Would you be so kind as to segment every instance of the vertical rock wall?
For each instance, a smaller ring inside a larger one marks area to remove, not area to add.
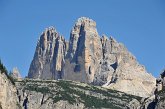
[[[48,79],[57,79],[61,78],[62,74],[62,69],[64,62],[64,57],[66,50],[66,43],[64,38],[62,37],[64,36],[59,35],[53,27],[49,27],[51,28],[48,28],[42,33],[40,38],[37,44],[36,50],[34,56],[32,63],[31,63],[28,75],[29,78],[33,78]]]

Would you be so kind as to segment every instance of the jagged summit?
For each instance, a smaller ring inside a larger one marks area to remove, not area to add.
[[[60,74],[58,73],[62,71],[62,69],[61,68],[64,62],[64,57],[66,50],[65,51],[67,44],[63,36],[62,36],[56,31],[54,27],[48,27],[50,28],[46,28],[45,30],[41,35],[37,44],[37,45],[34,57],[32,63],[31,63],[28,75],[29,78],[33,78],[48,79],[57,79],[61,78]]]
[[[94,22],[96,22],[88,17],[83,17],[85,16],[78,18],[77,22],[89,21]]]
[[[83,33],[81,32],[87,29],[89,30],[87,31],[94,31],[92,30],[96,29],[96,22],[89,18],[85,17],[82,17],[78,18],[78,19],[75,23],[71,31],[71,35],[74,34],[76,34],[80,32]],[[96,31],[97,33],[97,30]]]
[[[123,44],[118,42],[112,37],[109,38],[105,35],[100,36],[97,31],[96,26],[96,22],[89,18],[85,17],[80,17],[76,22],[71,31],[70,36],[69,42],[66,41],[64,37],[59,34],[53,27],[46,29],[40,37],[40,39],[37,45],[35,54],[30,67],[28,76],[29,78],[50,79],[61,79],[77,81],[83,82],[95,85],[103,86],[103,87],[115,89],[121,91],[131,94],[140,96],[145,97],[151,94],[152,90],[155,86],[155,79],[152,75],[148,74],[144,67],[138,63],[136,59],[127,49]]]
[[[46,28],[45,27],[45,31],[52,31],[52,30],[57,32],[54,26],[50,26]]]
[[[50,26],[46,28],[45,29],[41,34],[42,35],[48,32],[48,31],[51,32],[57,32],[55,28],[56,27]]]
[[[87,17],[82,17],[78,18],[78,19],[75,24],[76,25],[85,25],[92,26],[96,26],[96,22],[93,20]]]

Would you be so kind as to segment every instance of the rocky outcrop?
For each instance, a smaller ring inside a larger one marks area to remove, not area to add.
[[[33,78],[48,79],[58,79],[62,77],[62,69],[64,62],[64,58],[66,50],[67,43],[63,37],[64,36],[59,35],[56,30],[52,27],[48,28],[46,28],[46,30],[42,33],[40,38],[37,44],[37,45],[34,57],[32,63],[31,63],[28,75],[29,78]]]
[[[17,95],[16,91],[17,92],[16,88],[13,84],[9,78],[5,73],[0,71],[0,109],[21,109],[19,104],[18,101]]]
[[[142,109],[164,109],[165,107],[165,88],[164,84],[165,80],[164,77],[165,79],[165,70],[164,69],[160,75],[160,76],[156,81],[156,87],[153,95],[152,95],[148,98],[146,98],[143,102],[141,106]]]
[[[156,97],[155,98],[156,104],[155,108],[156,107],[155,109],[164,109],[165,107],[165,68],[160,75],[161,75],[159,79],[157,79],[157,86],[156,84],[157,87],[155,91],[155,95]]]
[[[50,28],[46,29],[44,33],[43,32],[37,45],[35,54],[32,62],[30,67],[28,76],[29,78],[50,79],[63,79],[83,82],[95,85],[103,86],[104,87],[114,89],[131,94],[146,97],[150,95],[155,87],[155,78],[145,70],[144,66],[140,65],[137,61],[135,57],[129,52],[123,44],[119,43],[112,37],[109,38],[105,35],[99,36],[96,27],[96,22],[91,19],[84,17],[80,17],[77,21],[73,27],[70,34],[70,39],[68,43],[62,36],[60,36],[54,28]]]
[[[20,73],[17,67],[14,67],[12,71],[9,75],[14,79],[21,79],[22,78]]]
[[[160,79],[157,79],[157,86],[159,86],[159,84],[162,84],[162,86],[160,86],[160,90],[164,88],[165,88],[165,68],[160,75]]]

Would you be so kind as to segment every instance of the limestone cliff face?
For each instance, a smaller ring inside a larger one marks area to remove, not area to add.
[[[49,27],[51,28],[48,28],[42,33],[40,38],[37,44],[37,45],[34,57],[32,62],[30,66],[28,77],[32,78],[49,79],[57,79],[61,78],[62,74],[62,69],[64,62],[64,57],[66,49],[66,43],[64,38],[62,37],[64,36],[59,35],[53,27]]]
[[[107,87],[113,89],[119,90],[130,94],[141,96],[150,96],[155,86],[155,79],[152,75],[147,73],[144,67],[138,63],[135,57],[125,48],[123,44],[119,43],[114,39],[112,37],[108,40],[104,35],[102,39],[103,41],[103,55],[104,55],[102,67],[103,72],[107,73],[109,75],[105,75],[104,78],[107,80],[105,81],[106,83],[102,86]]]
[[[17,93],[15,92],[17,92],[16,88],[8,78],[6,74],[1,72],[0,70],[0,109],[19,109],[19,105],[20,106],[18,102]]]
[[[100,38],[97,32],[96,25],[96,23],[92,20],[88,18],[82,17],[81,19],[80,17],[74,26],[71,32],[69,44],[69,50],[66,59],[65,70],[64,79],[74,80],[84,82],[90,83],[93,82],[94,77],[95,73],[99,72],[100,70],[100,66],[99,62],[102,58],[102,48]]]
[[[96,27],[96,22],[91,19],[84,17],[80,17],[77,21],[73,27],[70,34],[70,38],[69,43],[54,30],[56,29],[49,28],[42,34],[38,43],[34,57],[30,67],[28,76],[29,78],[52,79],[62,79],[78,81],[92,84],[114,89],[125,92],[131,94],[145,97],[151,94],[155,85],[155,78],[145,70],[144,66],[140,65],[137,61],[135,57],[129,52],[123,44],[119,43],[112,37],[109,38],[105,35],[99,36]]]

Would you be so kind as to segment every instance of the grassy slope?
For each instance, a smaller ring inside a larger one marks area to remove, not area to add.
[[[45,94],[50,94],[50,98],[54,100],[52,101],[55,103],[61,100],[67,101],[71,104],[73,104],[79,102],[83,103],[86,107],[102,108],[106,108],[121,109],[122,107],[126,107],[127,103],[128,103],[133,99],[137,99],[139,102],[141,99],[141,97],[130,95],[118,91],[107,89],[105,89],[100,87],[89,85],[82,83],[70,81],[62,80],[57,81],[45,80],[24,80],[22,81],[17,81],[23,86],[24,86],[23,90],[27,90],[39,92]]]

